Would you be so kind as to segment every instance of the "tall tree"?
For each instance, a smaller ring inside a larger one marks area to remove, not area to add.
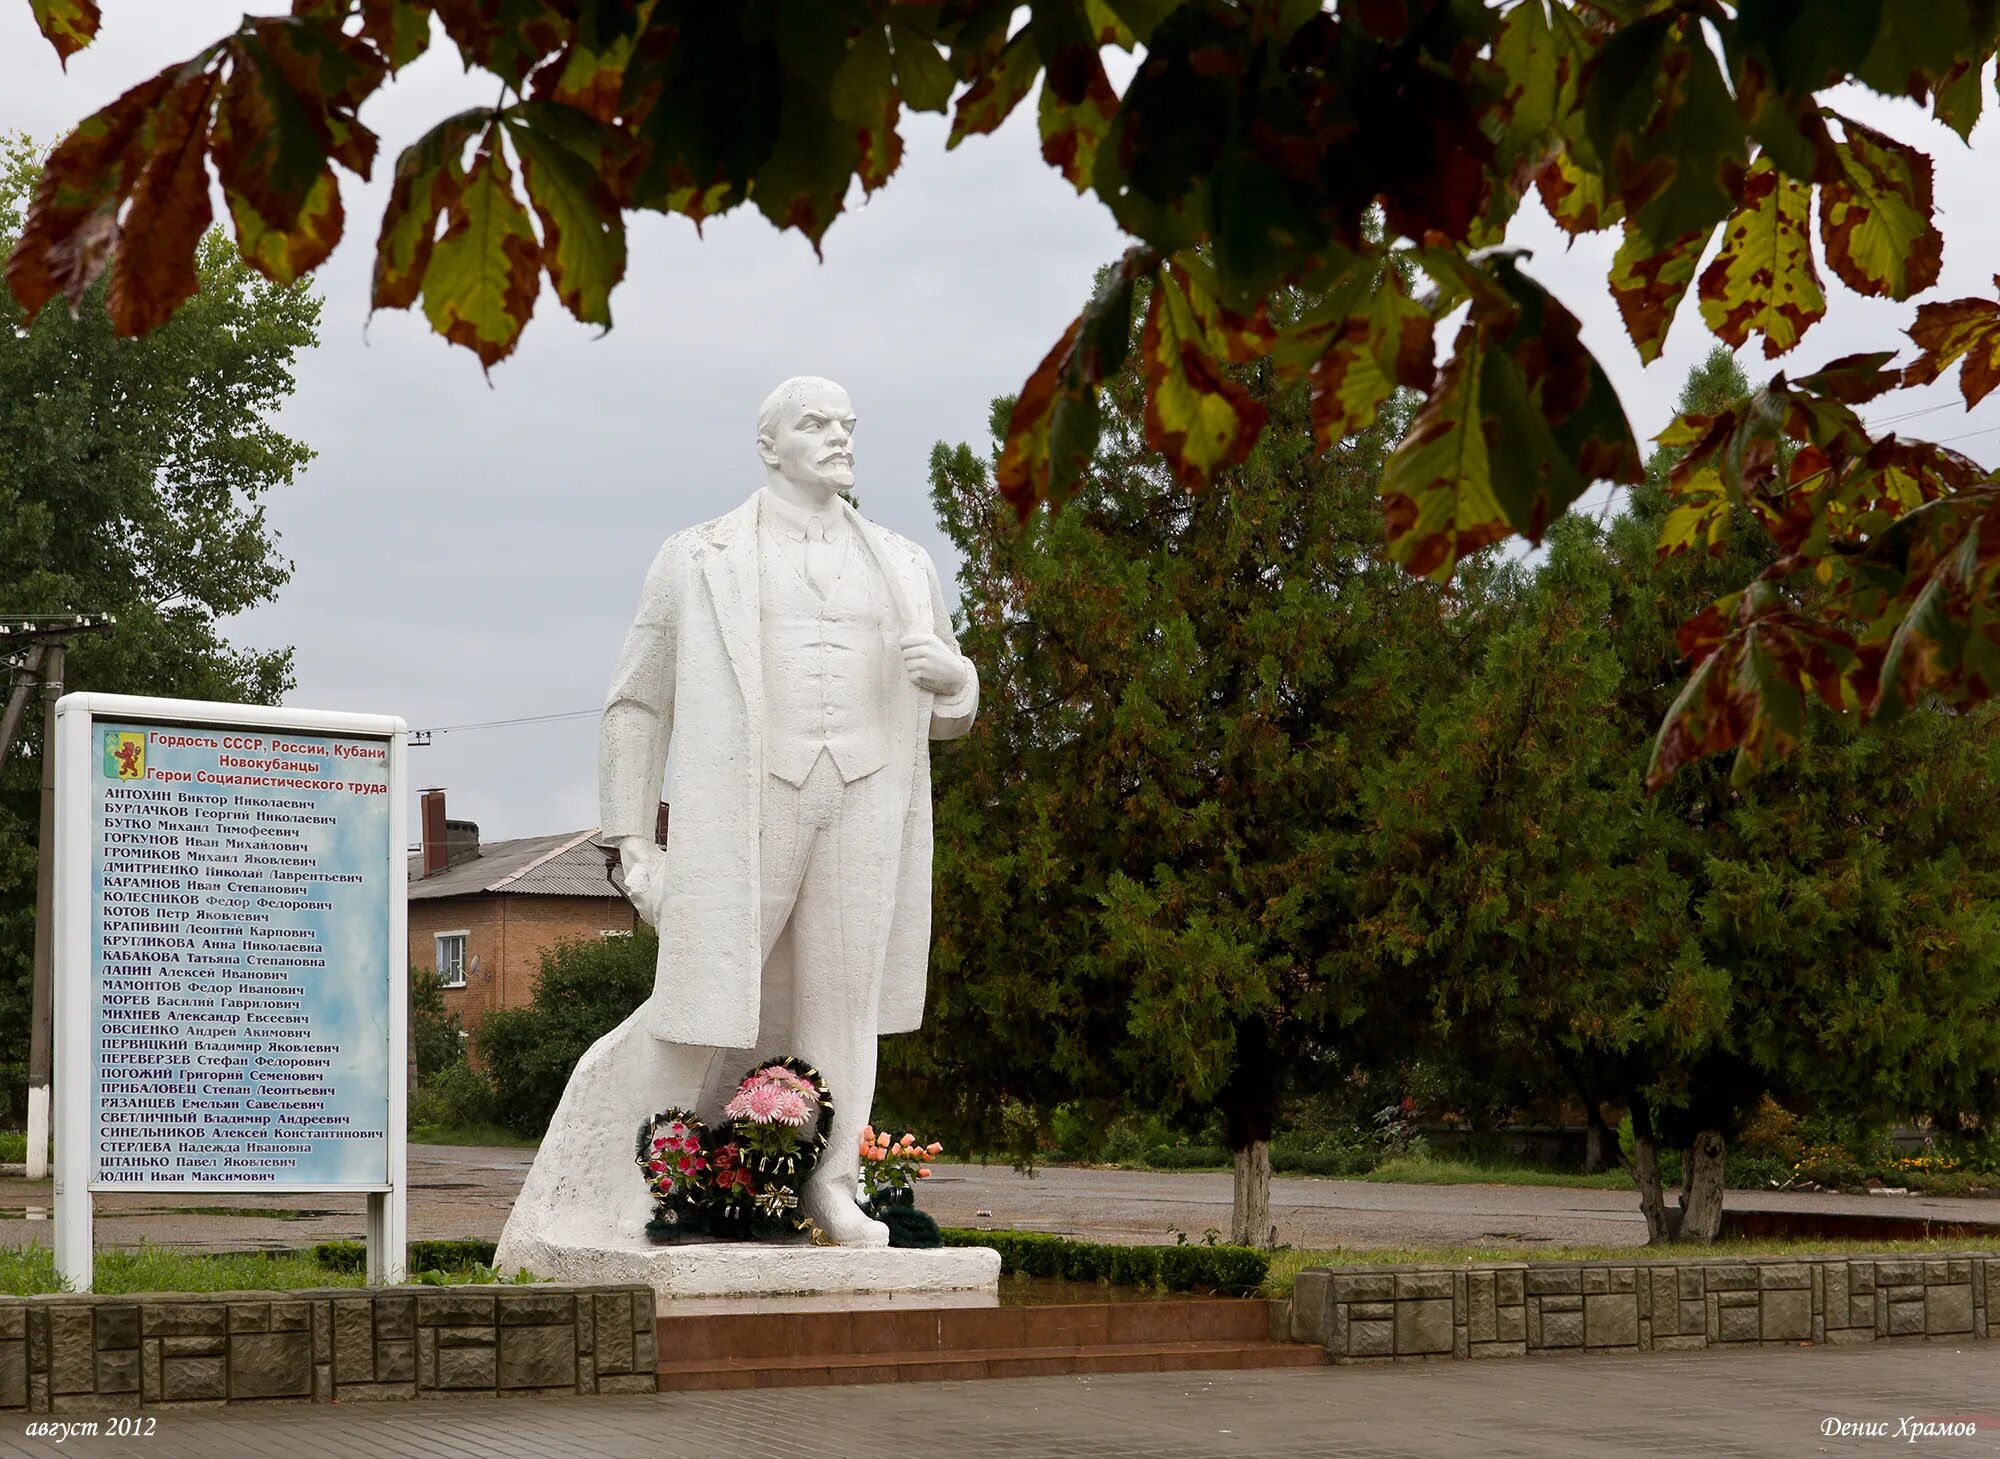
[[[1432,989],[1436,1036],[1448,1047],[1497,1045],[1538,1057],[1585,1101],[1628,1104],[1637,1136],[1635,1176],[1653,1238],[1710,1240],[1719,1226],[1726,1145],[1762,1093],[1838,1113],[1992,1116],[2000,1067],[2000,916],[2000,755],[1988,712],[1962,719],[1934,704],[1869,731],[1801,707],[1799,724],[1813,752],[1739,787],[1716,761],[1693,767],[1649,798],[1646,736],[1672,697],[1684,650],[1675,631],[1722,583],[1756,575],[1775,554],[1754,530],[1719,539],[1716,553],[1682,552],[1655,569],[1653,549],[1674,506],[1663,486],[1681,454],[1668,449],[1654,459],[1649,482],[1607,531],[1584,519],[1561,526],[1539,568],[1497,578],[1473,611],[1501,620],[1481,669],[1456,696],[1430,705],[1408,754],[1374,797],[1379,865],[1365,900],[1386,949]],[[1689,380],[1682,409],[1708,415],[1733,409],[1748,387],[1728,352],[1718,351]],[[1681,1149],[1685,1184],[1677,1208],[1661,1192],[1659,1150]]]
[[[1237,1163],[1234,1239],[1268,1240],[1269,1141],[1281,1091],[1402,1040],[1399,998],[1357,950],[1348,885],[1362,847],[1361,783],[1413,724],[1420,684],[1437,684],[1465,632],[1447,593],[1376,558],[1375,478],[1406,414],[1396,408],[1328,454],[1314,446],[1308,391],[1257,366],[1242,378],[1273,424],[1221,494],[1162,491],[1173,465],[1145,441],[1146,400],[1135,364],[1108,392],[1114,405],[1092,464],[1067,509],[1019,533],[994,530],[1009,508],[985,459],[966,445],[934,449],[931,490],[945,528],[964,556],[961,645],[982,665],[982,714],[970,737],[939,760],[937,929],[926,1031],[888,1049],[908,1103],[950,1108],[989,1140],[1003,1100],[1220,1116]],[[992,419],[997,450],[1011,406],[999,401]]]
[[[199,253],[201,296],[162,328],[140,339],[118,339],[98,285],[75,309],[44,310],[30,325],[12,298],[0,297],[0,613],[109,612],[117,628],[75,643],[65,673],[72,688],[274,704],[291,684],[290,649],[247,650],[226,641],[219,620],[271,599],[290,575],[260,503],[269,490],[290,482],[312,452],[272,423],[293,387],[292,361],[316,340],[319,303],[304,286],[278,287],[250,273],[220,234],[210,234]],[[24,1090],[42,743],[39,715],[29,715],[14,753],[0,769],[0,1076],[0,1113]],[[18,138],[0,145],[0,239],[16,238],[38,175],[38,152]]]
[[[490,367],[513,352],[546,279],[577,320],[606,328],[627,261],[625,215],[641,209],[701,219],[748,203],[818,246],[857,182],[871,194],[898,169],[903,109],[953,114],[949,146],[995,129],[1035,90],[1043,156],[1133,239],[1114,284],[1091,301],[1021,388],[995,476],[1018,511],[1064,498],[1089,465],[1109,381],[1143,302],[1147,438],[1185,485],[1204,486],[1246,459],[1267,417],[1223,366],[1258,358],[1317,381],[1321,447],[1332,450],[1401,382],[1429,397],[1380,481],[1388,554],[1416,573],[1448,578],[1465,555],[1512,533],[1537,540],[1596,480],[1637,481],[1641,458],[1622,407],[1569,310],[1503,240],[1530,188],[1565,231],[1623,233],[1606,281],[1641,359],[1654,360],[1681,305],[1732,347],[1758,336],[1772,359],[1793,350],[1829,308],[1820,265],[1852,293],[1909,302],[1937,285],[1944,245],[1927,154],[1842,112],[1858,89],[1916,101],[1965,139],[1979,120],[2000,30],[1991,0],[1649,0],[957,0],[947,5],[858,0],[294,0],[290,15],[260,15],[118,97],[61,143],[7,273],[27,309],[85,290],[117,249],[108,301],[120,331],[153,329],[196,293],[214,167],[246,262],[286,283],[323,263],[345,227],[339,174],[371,175],[379,142],[359,113],[435,37],[495,82],[495,102],[447,117],[403,149],[377,243],[374,307],[422,307],[433,328]],[[2000,300],[1928,301],[1913,313],[1914,361],[1892,369],[1894,348],[1768,388],[1757,408],[1690,428],[1714,468],[1674,480],[1674,495],[1706,524],[1749,502],[1793,573],[1838,579],[1811,614],[1761,612],[1759,592],[1720,601],[1655,778],[1702,754],[1794,742],[1800,689],[1841,710],[1893,715],[1929,691],[1972,702],[2000,683],[1988,633],[2000,606],[2000,497],[1988,472],[1939,447],[1872,436],[1852,407],[1958,366],[1968,405],[2000,383]],[[27,0],[58,57],[90,45],[101,25],[97,0]],[[1429,282],[1420,298],[1374,288],[1386,261]],[[1276,322],[1285,290],[1304,287],[1321,300],[1314,314]],[[1773,470],[1781,437],[1807,447],[1799,475]],[[1444,366],[1433,368],[1435,329],[1464,311]]]

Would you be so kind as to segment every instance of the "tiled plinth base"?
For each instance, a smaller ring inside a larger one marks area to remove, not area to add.
[[[961,1247],[930,1249],[857,1248],[722,1242],[621,1248],[572,1246],[537,1242],[522,1243],[508,1265],[522,1264],[538,1276],[560,1282],[648,1284],[662,1300],[675,1298],[905,1292],[996,1291],[1001,1268],[1000,1254],[987,1247]]]
[[[663,1391],[1143,1372],[1174,1372],[1320,1365],[1326,1356],[1318,1347],[1271,1340],[1272,1305],[1264,1300],[1167,1297],[1158,1300],[986,1308],[946,1307],[689,1315],[682,1303],[665,1307],[658,1323],[659,1379]]]

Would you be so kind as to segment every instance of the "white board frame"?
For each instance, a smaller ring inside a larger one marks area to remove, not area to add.
[[[64,695],[57,704],[53,915],[54,1072],[54,1230],[56,1270],[75,1292],[92,1290],[94,1263],[94,1199],[90,1163],[92,1013],[91,904],[91,796],[95,724],[100,719],[181,727],[345,735],[385,740],[388,748],[389,831],[386,873],[389,896],[389,966],[387,1183],[379,1185],[271,1184],[180,1186],[119,1185],[117,1189],[189,1197],[194,1204],[217,1191],[266,1194],[365,1193],[368,1284],[392,1285],[406,1280],[407,1204],[407,724],[399,717],[98,693]]]

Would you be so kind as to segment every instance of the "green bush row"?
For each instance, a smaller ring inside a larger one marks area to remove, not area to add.
[[[1375,1153],[1360,1150],[1300,1151],[1274,1145],[1270,1154],[1273,1172],[1341,1177],[1366,1174],[1377,1163]],[[1150,1167],[1165,1170],[1213,1168],[1232,1164],[1232,1153],[1218,1146],[1158,1146],[1147,1152],[1145,1160]]]
[[[1153,1287],[1174,1291],[1211,1291],[1228,1295],[1251,1295],[1260,1288],[1270,1264],[1269,1254],[1248,1248],[1224,1245],[1122,1246],[1078,1241],[1045,1233],[946,1229],[940,1233],[946,1246],[990,1246],[1000,1252],[1003,1273],[1081,1281],[1101,1280],[1115,1285]]]
[[[466,1270],[474,1266],[491,1266],[497,1243],[474,1240],[417,1240],[409,1242],[407,1247],[408,1269],[412,1274],[432,1270],[447,1272]],[[321,1242],[312,1248],[313,1258],[331,1270],[350,1273],[364,1271],[366,1264],[366,1248],[362,1243],[347,1241]]]

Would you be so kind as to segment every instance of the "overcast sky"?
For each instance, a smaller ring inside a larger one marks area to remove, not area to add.
[[[298,391],[282,424],[319,454],[296,486],[271,500],[268,513],[297,572],[276,603],[230,624],[231,637],[248,646],[295,645],[298,706],[392,713],[430,729],[594,709],[600,701],[645,568],[662,537],[733,507],[762,481],[753,449],[756,406],[789,374],[828,374],[848,387],[859,414],[857,488],[869,516],[930,546],[948,579],[955,565],[929,511],[925,463],[935,440],[983,442],[989,399],[1017,389],[1087,296],[1094,268],[1120,254],[1124,242],[1100,204],[1078,196],[1039,158],[1031,100],[1001,132],[946,154],[942,118],[906,116],[903,168],[865,207],[857,190],[823,242],[825,259],[748,208],[705,227],[643,213],[631,222],[629,277],[612,299],[616,328],[601,338],[569,319],[546,288],[516,355],[485,379],[472,355],[433,336],[417,311],[366,317],[373,242],[397,151],[449,112],[492,97],[439,50],[407,70],[362,110],[383,143],[373,185],[342,175],[349,233],[317,279],[326,299],[320,347],[298,361]],[[232,29],[243,0],[106,0],[103,35],[63,73],[20,0],[0,0],[0,131],[25,131],[46,145],[120,91]],[[442,732],[411,754],[413,786],[445,785],[451,815],[477,820],[486,839],[580,829],[595,824],[595,721],[588,715],[552,723]],[[1642,437],[1668,422],[1681,379],[1711,342],[1689,300],[1658,363],[1642,369],[1604,286],[1614,235],[1566,243],[1531,200],[1509,238],[1535,254],[1527,269],[1577,313]],[[1996,267],[1995,124],[1983,125],[1970,148],[1911,106],[1856,93],[1838,104],[1933,154],[1946,244],[1942,282],[1927,300],[1991,293]],[[1897,342],[1915,307],[1857,298],[1828,277],[1829,315],[1781,365],[1797,375],[1843,353]],[[2000,460],[2000,395],[1966,415],[1953,377],[1874,403],[1872,419],[1945,405],[1899,428],[1934,439],[1984,432],[1953,444],[1986,463]],[[1772,372],[1754,348],[1743,357],[1753,380]]]

